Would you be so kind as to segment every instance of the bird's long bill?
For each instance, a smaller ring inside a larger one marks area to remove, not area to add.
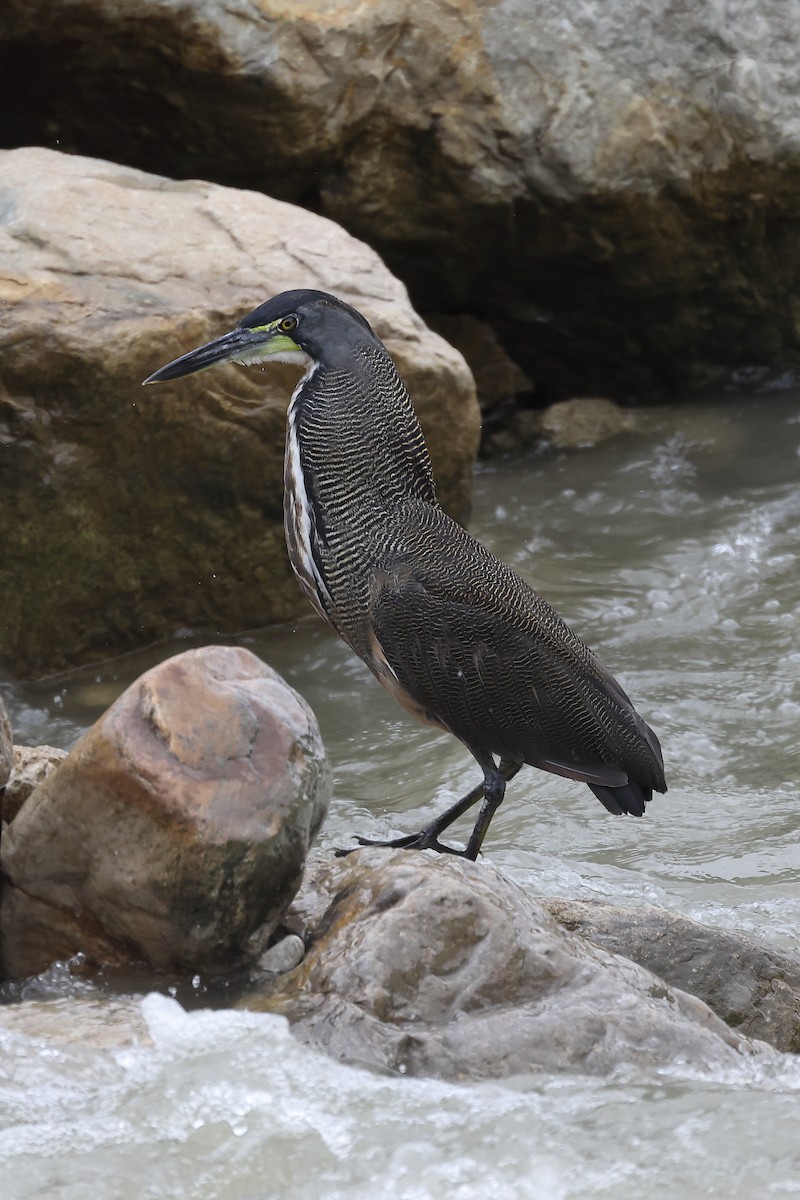
[[[245,365],[262,361],[270,358],[302,355],[300,348],[292,339],[278,330],[276,324],[255,328],[237,327],[232,331],[174,360],[144,379],[144,384],[163,382],[187,376],[223,363],[234,362]]]

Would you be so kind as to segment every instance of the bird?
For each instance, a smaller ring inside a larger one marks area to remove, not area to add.
[[[586,784],[609,813],[641,817],[654,792],[667,792],[660,742],[610,671],[540,594],[444,511],[437,500],[430,455],[407,390],[390,355],[365,317],[343,300],[320,290],[285,290],[259,306],[229,332],[185,354],[150,375],[144,384],[175,380],[220,364],[289,361],[306,367],[288,405],[284,469],[284,522],[288,557],[301,588],[315,609],[409,714],[456,737],[475,759],[483,779],[467,794],[414,834],[381,840],[356,837],[357,846],[336,851],[343,855],[365,845],[430,850],[476,860],[509,782],[525,764]],[[477,803],[478,813],[464,849],[441,840],[442,833]]]

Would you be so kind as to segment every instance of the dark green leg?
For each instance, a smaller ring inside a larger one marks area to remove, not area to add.
[[[364,846],[415,849],[430,849],[475,861],[492,818],[503,798],[506,784],[519,772],[522,764],[513,760],[501,759],[498,768],[490,756],[476,756],[484,772],[484,782],[474,788],[437,818],[417,833],[384,841],[357,837],[359,847],[335,850],[336,857],[343,857]],[[439,842],[439,835],[481,799],[484,799],[466,849],[461,851]]]
[[[475,861],[481,848],[483,841],[495,812],[503,800],[508,776],[502,771],[503,763],[498,769],[490,759],[491,766],[484,767],[484,796],[478,816],[463,856],[470,860]]]

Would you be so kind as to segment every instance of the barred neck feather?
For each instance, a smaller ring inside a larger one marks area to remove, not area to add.
[[[357,347],[349,370],[324,365],[306,375],[293,400],[294,420],[306,482],[313,499],[325,507],[325,527],[353,523],[392,509],[409,497],[436,504],[436,495],[428,449],[406,390],[384,348],[376,343]]]
[[[349,370],[317,362],[296,387],[288,411],[285,471],[285,526],[290,559],[303,589],[319,613],[331,621],[346,640],[352,641],[336,614],[362,585],[369,570],[371,535],[409,501],[422,502],[438,510],[428,449],[406,390],[388,354],[378,342],[356,346]]]

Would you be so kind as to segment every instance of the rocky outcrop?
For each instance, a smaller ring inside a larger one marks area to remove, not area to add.
[[[429,332],[410,307],[406,293],[373,252],[329,222],[265,197],[197,182],[174,183],[132,170],[40,150],[0,153],[0,351],[3,367],[0,383],[0,612],[0,658],[18,675],[29,675],[171,636],[176,628],[240,630],[291,616],[307,608],[289,568],[282,531],[284,413],[299,370],[287,365],[248,370],[233,366],[170,386],[143,390],[141,380],[171,358],[227,330],[263,299],[285,288],[311,286],[338,293],[364,311],[386,342],[408,384],[430,444],[442,502],[458,517],[467,513],[480,420],[472,379],[462,359],[445,341]]]
[[[800,959],[756,943],[738,933],[712,928],[648,904],[633,910],[599,902],[560,900],[545,901],[548,909],[563,926],[611,952],[626,956],[661,977],[672,987],[683,989],[700,998],[731,1027],[751,1038],[762,1039],[781,1051],[800,1053]]]
[[[298,1037],[334,1056],[388,1070],[453,1079],[495,1078],[537,1070],[597,1073],[726,1069],[743,1056],[800,1049],[800,963],[794,958],[653,907],[624,910],[608,904],[531,897],[487,864],[376,848],[339,860],[315,855],[291,907],[306,852],[327,805],[329,779],[313,719],[297,696],[248,651],[210,648],[177,656],[146,674],[122,696],[70,755],[53,765],[52,756],[17,760],[20,775],[38,768],[46,775],[10,823],[0,850],[5,881],[0,902],[5,1001],[46,998],[74,989],[73,973],[123,966],[123,988],[154,986],[167,970],[177,992],[195,1006],[199,998],[187,977],[202,970],[204,987],[224,978],[230,996],[249,978],[242,1006],[284,1014]]]
[[[299,885],[308,848],[326,812],[330,793],[330,776],[315,718],[303,700],[273,671],[245,649],[208,647],[175,656],[143,675],[107,711],[63,761],[29,797],[4,834],[0,851],[3,879],[0,906],[2,973],[22,977],[43,971],[51,962],[80,953],[88,960],[112,965],[145,962],[156,968],[213,971],[259,955]]]
[[[249,7],[208,0],[186,5],[146,0],[133,11],[125,0],[73,0],[54,21],[45,0],[11,0],[0,37],[6,144],[45,142],[184,178],[201,177],[264,192],[323,212],[372,244],[409,285],[418,309],[482,315],[543,393],[651,396],[654,390],[701,384],[744,366],[799,360],[795,265],[800,247],[796,199],[800,161],[794,48],[800,12],[799,2],[682,5],[622,0],[566,6],[556,0],[456,0],[445,5],[389,0],[355,6],[347,0],[306,6],[277,0]]]
[[[245,1006],[285,1013],[299,1037],[336,1056],[383,1069],[455,1079],[492,1078],[538,1070],[606,1074],[619,1069],[677,1068],[691,1062],[693,1069],[726,1066],[757,1048],[731,1031],[702,1002],[672,987],[640,966],[595,947],[558,925],[542,902],[528,896],[487,864],[374,849],[314,867],[294,909],[307,923],[308,952],[301,966],[244,1000]]]

